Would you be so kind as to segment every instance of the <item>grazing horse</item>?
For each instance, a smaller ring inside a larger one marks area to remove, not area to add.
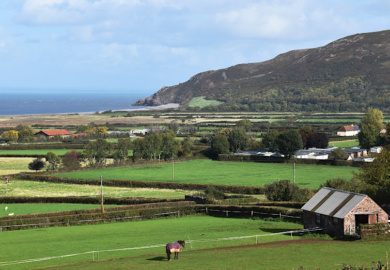
[[[178,259],[178,253],[181,252],[181,247],[185,248],[185,241],[180,240],[174,243],[168,243],[166,246],[166,250],[168,261],[171,261],[171,259],[170,257],[172,252],[175,252],[175,256],[174,259]]]

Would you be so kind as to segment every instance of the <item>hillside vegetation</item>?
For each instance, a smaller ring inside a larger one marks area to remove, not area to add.
[[[179,103],[187,106],[194,98],[204,96],[208,100],[216,100],[224,103],[217,106],[207,106],[203,109],[221,110],[286,111],[361,111],[365,108],[372,107],[386,111],[390,104],[390,79],[388,75],[390,70],[390,30],[387,31],[359,34],[343,38],[318,48],[291,51],[280,55],[271,60],[259,63],[241,64],[223,69],[208,71],[197,74],[184,83],[169,87],[164,87],[156,93],[149,97],[138,101],[133,105],[157,105],[171,103]]]

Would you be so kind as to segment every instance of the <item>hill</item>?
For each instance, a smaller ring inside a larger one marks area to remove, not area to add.
[[[205,96],[207,100],[216,100],[224,103],[219,105],[206,107],[206,109],[221,110],[287,111],[361,111],[365,108],[372,107],[387,111],[390,105],[390,30],[378,32],[358,34],[339,39],[322,47],[310,49],[296,50],[281,54],[271,60],[257,63],[241,64],[223,69],[203,72],[195,75],[185,82],[174,86],[164,87],[149,97],[138,101],[132,105],[152,106],[170,103],[179,103],[186,106],[195,97]]]

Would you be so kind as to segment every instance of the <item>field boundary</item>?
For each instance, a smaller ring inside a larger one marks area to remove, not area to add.
[[[130,250],[147,249],[161,247],[165,247],[166,244],[157,244],[153,245],[138,247],[131,247],[118,249],[104,250],[97,250],[71,254],[62,255],[49,257],[30,259],[26,259],[22,260],[5,262],[0,262],[0,266],[6,266],[18,264],[29,263],[44,261],[55,259],[59,259],[68,257],[72,257],[81,255],[92,254],[92,261],[95,261],[95,254],[99,257],[99,253],[107,252],[126,251]],[[320,231],[323,229],[318,227],[315,228],[280,232],[276,233],[259,235],[241,236],[222,238],[211,239],[193,240],[187,240],[187,243],[189,243],[192,251],[192,243],[211,242],[225,241],[241,239],[256,238],[256,244],[258,244],[258,237],[264,237],[285,234],[291,234],[291,238],[293,234],[309,233],[308,232]]]

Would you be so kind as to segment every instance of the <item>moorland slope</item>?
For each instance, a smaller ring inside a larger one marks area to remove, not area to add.
[[[281,54],[271,60],[257,63],[241,64],[223,69],[206,71],[195,75],[185,82],[174,86],[164,87],[149,97],[138,101],[133,105],[142,105],[153,106],[170,103],[179,103],[186,106],[195,97],[204,96],[208,99],[222,101],[224,103],[212,109],[217,110],[291,111],[359,111],[369,106],[384,110],[390,106],[390,30],[386,31],[358,34],[339,39],[322,47],[310,49],[296,50]]]

